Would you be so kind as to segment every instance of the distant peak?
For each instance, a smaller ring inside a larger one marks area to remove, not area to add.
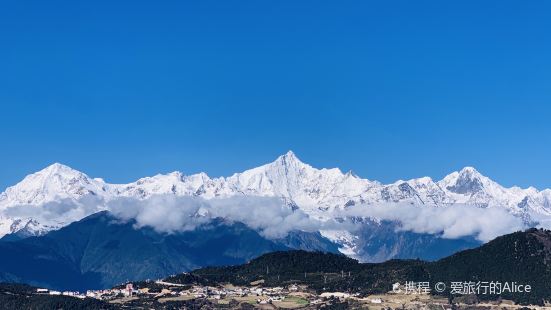
[[[41,170],[41,171],[48,172],[53,172],[53,173],[65,171],[77,171],[72,168],[66,165],[56,162],[52,164]]]
[[[291,163],[295,162],[300,163],[302,163],[300,159],[297,157],[293,151],[289,150],[288,152],[280,156],[276,159],[276,162]]]
[[[47,168],[56,169],[65,167],[69,167],[65,165],[58,162],[56,162],[52,164],[47,167]]]
[[[57,162],[50,165],[45,168],[30,175],[29,176],[48,178],[57,175],[67,178],[79,177],[83,176],[87,177],[85,174],[66,165]]]
[[[289,150],[288,152],[281,156],[284,157],[289,158],[293,158],[298,159],[295,154],[292,150]]]
[[[447,189],[453,192],[461,194],[471,194],[483,190],[484,184],[488,179],[482,175],[473,167],[467,166],[460,170],[449,175],[443,180]]]
[[[474,167],[470,166],[467,166],[465,167],[458,172],[461,174],[480,174]]]

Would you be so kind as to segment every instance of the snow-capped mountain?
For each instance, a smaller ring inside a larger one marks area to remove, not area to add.
[[[18,205],[39,205],[62,199],[68,199],[77,200],[86,195],[91,195],[105,197],[108,195],[106,191],[107,186],[103,180],[99,179],[92,179],[83,173],[66,166],[58,163],[55,163],[40,171],[26,176],[22,181],[15,185],[6,189],[0,196],[0,209]]]
[[[207,199],[240,196],[282,197],[292,208],[299,208],[310,216],[322,219],[332,218],[335,211],[343,210],[354,205],[373,205],[398,202],[422,206],[440,207],[461,203],[474,205],[484,208],[499,207],[530,220],[532,214],[551,215],[551,189],[539,191],[532,187],[524,189],[518,187],[506,188],[482,175],[471,166],[455,172],[436,182],[427,177],[385,184],[361,178],[350,172],[344,173],[337,169],[317,169],[300,161],[294,153],[290,151],[272,162],[228,177],[212,178],[204,173],[189,175],[177,172],[146,177],[128,184],[110,184],[100,179],[94,179],[81,172],[57,163],[24,178],[20,183],[8,188],[0,196],[0,236],[17,231],[24,227],[30,227],[37,235],[62,226],[103,209],[110,200],[121,197],[142,199],[161,194],[201,197]],[[29,214],[15,212],[20,208],[35,210],[39,214],[45,208],[52,208],[52,204],[58,208],[60,204],[67,208],[67,216],[40,223]],[[73,205],[77,206],[85,199],[93,199],[98,208],[82,210],[66,206]]]

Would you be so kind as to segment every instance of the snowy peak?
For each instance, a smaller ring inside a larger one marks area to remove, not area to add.
[[[265,174],[276,178],[281,177],[285,178],[290,179],[296,178],[305,175],[306,171],[318,170],[313,168],[309,165],[301,161],[292,151],[288,151],[286,154],[279,156],[276,160],[271,163],[261,166],[257,168],[245,171],[244,174],[248,172],[257,173],[261,171]]]
[[[449,191],[453,193],[467,195],[473,194],[484,190],[485,186],[496,184],[488,178],[479,173],[475,168],[471,167],[465,167],[458,172],[454,172],[445,177],[442,181],[439,182],[442,188]]]
[[[458,172],[459,174],[459,178],[461,179],[475,181],[489,180],[488,178],[484,176],[477,170],[473,167],[467,166],[469,167],[465,167]]]
[[[289,150],[286,154],[281,155],[273,162],[276,163],[280,163],[283,165],[300,165],[300,164],[304,165],[304,164],[296,155],[293,151]]]
[[[360,178],[352,173],[343,173],[339,168],[325,169],[318,169],[304,163],[292,152],[288,152],[271,163],[233,175],[225,180],[229,188],[246,195],[272,196],[281,197],[292,205],[296,205],[309,214],[316,216],[359,203],[375,200],[367,196],[380,196],[375,189],[381,187],[380,183]]]
[[[299,187],[302,179],[308,174],[316,170],[299,160],[293,152],[290,151],[285,154],[280,156],[273,162],[251,169],[245,171],[241,173],[237,173],[226,179],[228,186],[234,190],[249,194],[265,196],[276,196],[289,197],[293,196],[293,190]]]
[[[7,189],[0,197],[0,209],[10,205],[38,205],[59,199],[67,198],[78,199],[86,195],[102,195],[105,190],[103,181],[90,178],[85,174],[60,163],[55,163],[37,172],[27,176],[19,183]]]
[[[37,178],[52,178],[50,177],[67,178],[76,177],[84,174],[68,166],[64,165],[60,163],[54,163],[41,170],[26,177],[23,181],[31,177],[36,179]]]

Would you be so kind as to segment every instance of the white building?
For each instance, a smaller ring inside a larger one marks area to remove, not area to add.
[[[324,298],[328,298],[332,297],[337,298],[349,298],[350,296],[350,294],[341,292],[325,292],[320,295],[320,297]]]

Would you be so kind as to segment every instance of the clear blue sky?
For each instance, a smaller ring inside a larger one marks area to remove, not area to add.
[[[60,162],[112,182],[128,182],[142,176],[178,170],[188,173],[204,171],[213,176],[225,175],[262,164],[291,149],[306,162],[318,167],[339,167],[365,177],[385,182],[427,175],[436,178],[470,164],[504,185],[551,187],[551,2],[547,1],[227,1],[33,1],[5,0],[0,3],[0,190],[52,162]]]

